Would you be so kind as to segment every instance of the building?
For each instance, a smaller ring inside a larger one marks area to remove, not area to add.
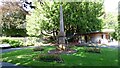
[[[79,43],[83,43],[81,42],[88,43],[95,43],[104,44],[108,44],[108,41],[109,43],[111,39],[112,41],[112,38],[110,34],[111,33],[115,31],[114,29],[103,29],[102,31],[90,32],[91,33],[81,34],[81,38],[79,39]]]

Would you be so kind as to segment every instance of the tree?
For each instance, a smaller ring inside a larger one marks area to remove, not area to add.
[[[104,22],[103,25],[104,25],[103,28],[108,29],[115,29],[116,28],[118,24],[118,19],[117,21],[118,16],[117,18],[117,13],[113,12],[115,13],[111,12],[113,13],[109,12],[106,12],[108,13],[105,13],[103,21]]]
[[[1,12],[2,16],[2,19],[1,17],[2,21],[1,23],[2,25],[2,34],[6,35],[7,36],[26,36],[26,32],[25,25],[26,14],[22,11],[22,9],[19,5],[18,6],[19,2],[17,2],[13,0],[13,1],[6,0],[2,2],[3,4],[3,6],[1,6],[2,14]]]
[[[31,11],[31,15],[27,15],[26,18],[27,26],[26,24],[27,34],[30,36],[39,36],[41,33],[41,27],[42,19],[45,19],[44,15],[42,14],[44,14],[41,6],[42,5],[38,4],[40,3],[35,0],[34,3],[35,4],[37,8],[34,10],[33,11],[32,13]]]
[[[81,34],[90,32],[95,31],[97,31],[101,29],[103,27],[101,26],[102,20],[98,18],[101,17],[103,14],[102,7],[103,9],[102,4],[102,3],[87,2],[76,2],[74,3],[70,2],[72,3],[67,3],[67,5],[65,5],[66,12],[64,9],[64,16],[65,20],[64,21],[66,25],[65,24],[66,30],[70,31],[68,33],[72,31],[73,31],[72,34],[74,33],[78,33]]]
[[[118,24],[115,28],[115,32],[114,32],[111,34],[114,39],[118,41],[120,41],[120,24]],[[118,15],[118,23],[120,23],[120,15]]]
[[[37,26],[33,28],[33,24],[29,25],[30,26],[28,30],[29,33],[32,29],[32,31],[39,31],[39,33],[40,35],[40,32],[50,34],[52,34],[52,36],[57,36],[59,31],[59,19],[60,21],[59,16],[60,18],[59,7],[61,3],[63,7],[64,22],[65,26],[66,37],[67,36],[71,35],[75,33],[81,34],[99,30],[100,31],[102,27],[102,19],[99,18],[104,14],[103,11],[103,1],[102,3],[100,2],[97,3],[93,2],[43,2],[43,4],[37,4],[36,2],[36,5],[37,9],[33,12],[33,16],[30,16],[29,19],[30,21],[26,22],[29,24],[30,22],[33,23],[32,21],[34,21],[34,25],[35,25]],[[39,34],[33,32],[32,34]],[[34,29],[35,28],[38,27],[37,29],[38,30]],[[32,20],[33,19],[35,20]]]
[[[7,11],[9,12],[3,14],[2,23],[3,21],[3,27],[8,28],[12,28],[10,29],[15,28],[26,28],[21,26],[25,23],[25,20],[26,16],[23,12],[19,10],[17,11],[11,12]]]

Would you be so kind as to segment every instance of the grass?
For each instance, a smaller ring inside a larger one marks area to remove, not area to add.
[[[93,53],[85,52],[85,47],[74,47],[72,48],[78,50],[78,52],[73,54],[62,54],[60,55],[64,61],[63,63],[51,62],[45,62],[38,60],[34,60],[35,57],[39,55],[37,54],[47,54],[48,50],[51,50],[56,48],[52,46],[45,46],[45,50],[42,52],[38,51],[34,52],[32,48],[20,50],[10,52],[6,53],[3,53],[2,55],[2,59],[4,62],[8,62],[13,63],[17,65],[28,66],[79,66],[77,65],[82,66],[118,66],[118,49],[116,48],[102,48],[101,51],[103,52],[99,53]]]

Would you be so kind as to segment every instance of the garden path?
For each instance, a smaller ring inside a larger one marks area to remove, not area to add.
[[[28,67],[18,66],[14,64],[5,62],[0,62],[0,68],[30,68],[32,67]],[[28,48],[31,48],[35,46],[29,46],[27,47],[22,47],[14,48],[2,49],[0,50],[0,54],[3,53],[4,53],[17,50]]]

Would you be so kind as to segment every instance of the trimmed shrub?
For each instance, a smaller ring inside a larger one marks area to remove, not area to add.
[[[12,47],[18,47],[22,45],[22,43],[20,41],[16,40],[10,40],[9,43]]]
[[[89,52],[97,53],[101,53],[101,52],[100,48],[99,48],[92,47],[88,48],[84,51]]]
[[[26,43],[25,41],[24,45],[29,46],[34,46],[34,43]]]
[[[23,43],[21,41],[17,40],[14,40],[4,39],[3,38],[2,43],[7,43],[11,45],[11,47],[16,47],[23,46]]]
[[[33,50],[34,51],[43,51],[44,49],[44,48],[40,46],[36,46]]]
[[[9,43],[9,39],[4,39],[3,38],[2,43]]]
[[[41,54],[43,55],[38,55],[37,59],[45,62],[52,62],[56,61],[57,62],[61,62],[59,63],[63,62],[63,61],[59,55],[55,54]]]

